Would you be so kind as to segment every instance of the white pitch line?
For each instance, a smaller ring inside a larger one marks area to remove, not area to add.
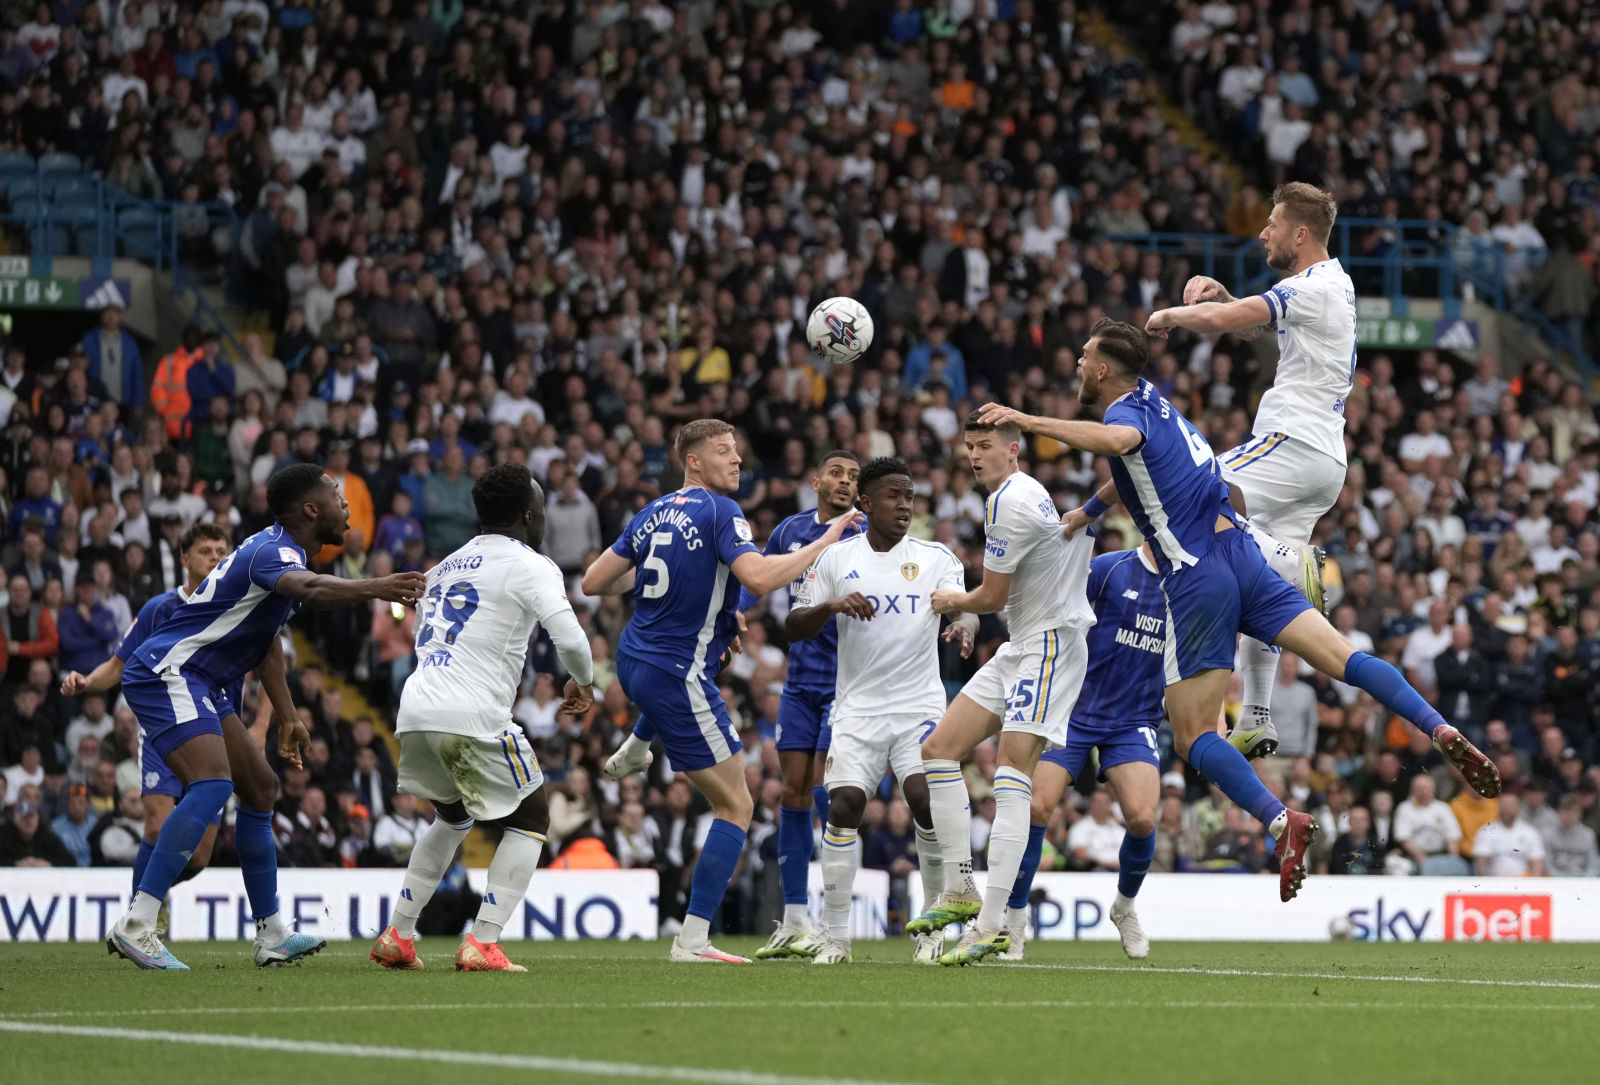
[[[46,1021],[72,1018],[159,1017],[218,1015],[369,1013],[404,1011],[450,1012],[744,1009],[776,1008],[833,1010],[851,1008],[881,1008],[882,1000],[789,1000],[767,1001],[743,999],[719,1001],[648,1001],[350,1004],[323,1006],[255,1006],[47,1011],[8,1014],[7,1021]],[[1414,1009],[1415,1003],[1318,999],[1285,1003],[1281,1000],[1068,1000],[1052,999],[985,1001],[985,1008],[1030,1009],[1113,1009],[1136,1008],[1192,1009]],[[895,1001],[896,1010],[971,1010],[975,1004],[969,1000]],[[1600,1011],[1600,1003],[1568,1004],[1495,1005],[1496,1011]],[[1432,1009],[1473,1010],[1485,1008],[1483,1003],[1429,1004]]]
[[[135,1042],[166,1043],[307,1055],[464,1065],[612,1078],[647,1079],[711,1083],[715,1085],[906,1085],[901,1083],[786,1075],[703,1067],[667,1066],[533,1055],[381,1046],[240,1035],[63,1025],[0,1019],[0,1032],[67,1036]]]
[[[1529,980],[1505,980],[1474,978],[1305,972],[1279,972],[1258,970],[1185,968],[1130,965],[1084,965],[1016,962],[1002,966],[1008,968],[1026,968],[1083,972],[1132,973],[1144,972],[1180,975],[1290,979],[1304,979],[1479,986],[1507,988],[1585,990],[1600,991],[1600,982]]]

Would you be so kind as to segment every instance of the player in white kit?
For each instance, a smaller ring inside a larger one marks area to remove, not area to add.
[[[817,965],[851,961],[848,918],[860,851],[857,835],[867,801],[888,771],[898,780],[916,825],[919,861],[926,894],[937,891],[942,882],[939,845],[933,834],[920,744],[932,731],[946,704],[937,651],[941,619],[931,603],[936,591],[960,591],[965,583],[961,563],[946,546],[908,536],[913,491],[909,468],[899,459],[878,458],[862,468],[858,482],[859,502],[867,518],[866,532],[827,549],[808,572],[785,627],[791,641],[815,638],[832,622],[838,627],[838,660],[831,743],[823,779],[831,801],[820,857],[824,882],[824,925],[790,945],[791,954],[811,957]],[[960,641],[964,656],[972,650],[978,620],[969,614],[951,622],[944,639]],[[919,937],[913,960],[933,964],[943,944],[937,931]]]
[[[1019,469],[1020,431],[1015,425],[981,423],[975,411],[966,424],[965,441],[976,480],[991,491],[986,505],[984,583],[970,592],[957,589],[936,593],[933,603],[939,613],[982,614],[1006,609],[1009,640],[964,687],[922,749],[934,826],[942,849],[944,890],[907,929],[913,933],[940,932],[948,923],[972,919],[958,945],[940,958],[947,965],[972,963],[1009,948],[1005,928],[1008,898],[1022,861],[1029,833],[1033,774],[1044,751],[1065,745],[1067,728],[1087,667],[1086,631],[1096,623],[1086,592],[1093,541],[1085,534],[1069,540],[1047,489]],[[1000,737],[994,783],[995,817],[989,839],[987,887],[980,899],[972,877],[969,799],[959,760],[996,732]]]
[[[456,971],[527,971],[507,960],[498,942],[504,926],[518,913],[546,840],[548,810],[542,774],[532,748],[511,714],[535,625],[545,628],[570,676],[562,708],[577,715],[591,706],[593,665],[587,639],[570,606],[560,569],[535,549],[542,537],[546,509],[542,492],[525,467],[507,463],[486,470],[472,488],[481,533],[430,570],[416,626],[417,668],[404,686],[395,729],[403,747],[397,773],[399,790],[433,801],[438,814],[411,854],[392,925],[382,933],[369,956],[387,968],[412,970],[424,967],[413,946],[416,921],[476,820],[496,822],[505,830],[488,871],[486,891],[471,932],[464,936],[456,955]]]
[[[1273,210],[1261,235],[1268,266],[1289,276],[1261,295],[1235,300],[1216,279],[1195,275],[1186,285],[1182,305],[1152,314],[1146,330],[1160,335],[1175,327],[1206,333],[1246,333],[1264,326],[1275,326],[1280,358],[1273,386],[1263,395],[1256,413],[1251,440],[1217,457],[1237,509],[1249,517],[1251,531],[1269,564],[1321,610],[1324,605],[1321,577],[1322,553],[1309,542],[1317,522],[1336,502],[1347,472],[1343,411],[1351,389],[1357,354],[1355,293],[1352,281],[1326,248],[1338,207],[1332,195],[1302,181],[1283,184],[1273,193]],[[1239,644],[1245,709],[1230,739],[1247,757],[1263,757],[1276,751],[1277,735],[1268,707],[1277,672],[1277,648],[1245,635]]]

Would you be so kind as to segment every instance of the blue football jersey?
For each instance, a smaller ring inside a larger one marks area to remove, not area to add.
[[[828,622],[817,637],[791,643],[789,647],[786,687],[790,688],[833,692],[835,686],[838,636],[835,622]],[[764,550],[767,555],[779,555],[800,550],[824,535],[829,524],[818,521],[816,512],[812,510],[796,514],[783,520],[772,533]],[[786,587],[788,607],[792,610],[805,577],[804,572]],[[759,599],[741,587],[738,609],[744,612]],[[849,538],[858,533],[860,528],[852,525],[841,538]]]
[[[160,628],[185,600],[178,590],[172,590],[152,598],[145,603],[113,652],[114,656],[127,663],[156,629]],[[226,688],[224,692],[237,712],[241,707],[243,682],[242,678]]]
[[[1110,458],[1110,468],[1121,498],[1145,539],[1149,540],[1163,573],[1177,567],[1194,565],[1210,548],[1218,514],[1238,522],[1212,451],[1205,439],[1147,380],[1141,379],[1136,389],[1123,395],[1105,410],[1104,424],[1134,427],[1144,436],[1140,447],[1125,455]]]
[[[1078,700],[1072,714],[1072,722],[1117,727],[1135,727],[1161,720],[1164,712],[1164,662],[1167,610],[1160,574],[1148,568],[1137,549],[1102,554],[1091,559],[1087,589],[1088,599],[1096,614],[1096,624],[1087,631],[1088,665]]]
[[[753,541],[753,533],[736,502],[702,487],[686,488],[656,499],[635,515],[611,549],[638,569],[633,592],[635,610],[620,639],[619,654],[639,659],[673,673],[704,675],[708,660],[713,667],[737,631],[738,583],[729,570],[732,562],[742,554],[759,552]]]
[[[168,620],[153,630],[133,656],[155,673],[176,668],[205,677],[218,689],[231,686],[262,661],[281,626],[290,618],[296,602],[273,591],[278,580],[285,572],[306,570],[306,553],[280,525],[274,524],[245,540],[208,575],[188,601],[175,608]]]

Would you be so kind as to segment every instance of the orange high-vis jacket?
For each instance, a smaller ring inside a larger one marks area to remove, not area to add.
[[[191,402],[186,383],[187,373],[199,356],[199,351],[191,352],[179,347],[159,361],[150,393],[150,403],[162,418],[168,438],[175,441],[182,439],[184,425],[191,408]]]
[[[616,860],[607,850],[601,840],[591,837],[585,837],[570,843],[562,848],[560,855],[551,865],[554,869],[618,869],[619,865]]]

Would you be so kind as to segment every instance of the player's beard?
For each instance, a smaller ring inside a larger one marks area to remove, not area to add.
[[[1294,262],[1293,252],[1288,253],[1268,247],[1266,257],[1267,266],[1271,269],[1277,271],[1285,271],[1292,267]]]
[[[1079,404],[1085,406],[1093,406],[1098,404],[1100,391],[1098,378],[1086,371],[1081,375],[1078,397]]]

